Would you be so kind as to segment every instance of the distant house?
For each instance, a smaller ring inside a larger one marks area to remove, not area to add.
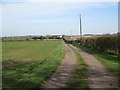
[[[62,37],[62,35],[52,35],[52,38],[57,39],[61,39]]]

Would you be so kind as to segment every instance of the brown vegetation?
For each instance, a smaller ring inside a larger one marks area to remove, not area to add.
[[[120,45],[119,47],[120,43],[120,35],[119,34],[117,35],[110,35],[95,37],[82,37],[81,39],[73,40],[67,40],[67,42],[74,43],[79,43],[83,46],[84,46],[95,49],[100,50],[107,52],[110,52],[118,54],[120,53]]]

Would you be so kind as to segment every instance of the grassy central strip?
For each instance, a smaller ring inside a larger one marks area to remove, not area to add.
[[[46,57],[42,58],[42,61],[41,59],[39,60],[33,61],[29,63],[25,64],[23,64],[15,66],[11,64],[10,66],[6,67],[3,68],[3,88],[31,88],[40,87],[42,85],[43,81],[50,77],[53,73],[54,72],[55,72],[57,67],[60,63],[61,61],[64,57],[64,47],[62,42],[60,41],[53,41],[49,42],[45,41],[47,42],[48,46],[49,46],[50,43],[51,45],[52,46],[49,47],[46,47],[45,48],[46,44],[46,43],[42,42],[42,40],[40,45],[42,44],[44,49],[47,48],[45,49],[49,48],[54,45],[57,42],[61,42],[57,44],[57,48],[56,46],[53,50],[47,52],[50,52],[48,56],[46,52]],[[16,64],[17,62],[19,60],[16,60],[16,63],[13,64]],[[36,42],[31,42],[31,44],[34,43]],[[45,46],[43,45],[42,43],[44,43],[45,44]],[[39,52],[38,55],[40,54]],[[26,43],[25,41],[24,43]],[[38,44],[37,46],[39,46]],[[32,49],[34,49],[33,47]],[[29,53],[28,51],[27,53]],[[8,59],[7,61],[9,61]],[[53,45],[52,44],[53,42]]]
[[[77,65],[76,65],[71,77],[70,81],[70,85],[68,85],[72,88],[76,88],[78,90],[84,88],[82,89],[87,88],[88,88],[88,83],[87,78],[88,68],[84,61],[78,52],[73,48],[69,45],[69,47],[71,47],[74,51],[76,53],[77,59]]]

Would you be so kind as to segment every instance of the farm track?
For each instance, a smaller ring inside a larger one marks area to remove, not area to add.
[[[88,66],[89,71],[88,76],[89,88],[118,88],[118,81],[113,78],[112,76],[104,66],[104,64],[103,66],[99,60],[98,60],[92,55],[87,52],[85,52],[85,51],[81,49],[71,45],[76,51],[80,53],[81,56],[85,61]]]
[[[69,80],[71,73],[74,68],[74,67],[76,64],[77,57],[76,56],[75,52],[66,44],[64,45],[65,49],[65,57],[61,63],[57,70],[50,79],[49,79],[43,84],[42,88],[67,88],[68,84],[69,84]]]

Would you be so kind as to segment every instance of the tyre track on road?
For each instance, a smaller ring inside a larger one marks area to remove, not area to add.
[[[76,51],[80,53],[81,56],[85,61],[88,66],[89,71],[88,76],[89,88],[118,88],[118,81],[113,78],[113,77],[108,71],[103,64],[92,55],[85,51],[81,49],[71,45]]]
[[[72,50],[74,49],[72,49],[66,44],[64,45],[65,49],[65,57],[62,61],[60,65],[56,71],[51,78],[46,81],[45,82],[42,87],[43,88],[67,88],[69,84],[69,79],[74,68],[75,67],[77,62],[77,58],[75,52]]]

